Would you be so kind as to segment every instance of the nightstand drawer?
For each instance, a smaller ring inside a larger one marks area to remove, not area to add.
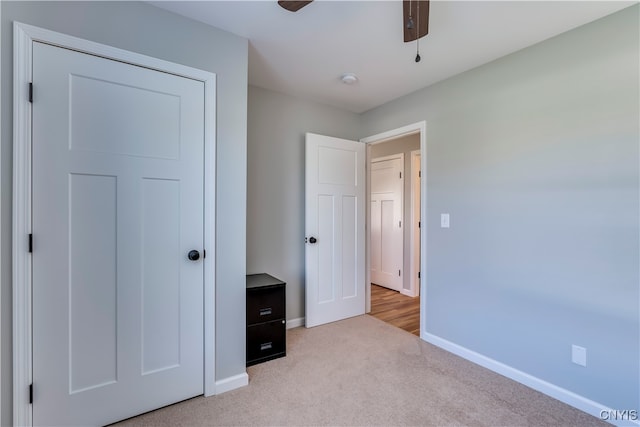
[[[285,291],[283,285],[264,288],[247,289],[247,310],[246,315],[247,325],[262,323],[285,318]]]
[[[267,360],[285,355],[286,347],[286,325],[284,320],[278,320],[247,327],[247,366]]]

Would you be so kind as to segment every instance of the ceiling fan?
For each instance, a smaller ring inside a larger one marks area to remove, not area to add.
[[[410,42],[423,37],[428,34],[429,8],[429,0],[403,0],[403,28],[404,42]],[[291,1],[279,0],[278,4],[285,9],[292,12],[296,12],[311,3],[314,0],[304,1]],[[416,57],[416,62],[420,61],[419,52]]]

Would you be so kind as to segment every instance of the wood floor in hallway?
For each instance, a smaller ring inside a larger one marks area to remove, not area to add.
[[[369,314],[392,325],[418,336],[420,335],[420,297],[412,298],[384,287],[373,284],[371,286],[371,311]]]

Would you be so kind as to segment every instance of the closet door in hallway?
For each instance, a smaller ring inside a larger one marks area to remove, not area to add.
[[[402,289],[403,277],[403,232],[402,228],[403,208],[403,187],[404,178],[403,173],[404,157],[403,153],[391,156],[373,159],[371,163],[371,216],[370,220],[371,228],[371,256],[370,266],[371,282],[398,291]]]

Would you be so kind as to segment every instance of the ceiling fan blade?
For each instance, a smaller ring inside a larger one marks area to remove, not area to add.
[[[278,4],[285,9],[292,12],[295,12],[299,10],[313,1],[314,0],[306,1],[290,1],[278,0]]]
[[[429,0],[403,0],[403,22],[404,42],[408,42],[416,40],[419,37],[423,37],[428,34],[429,14]]]

